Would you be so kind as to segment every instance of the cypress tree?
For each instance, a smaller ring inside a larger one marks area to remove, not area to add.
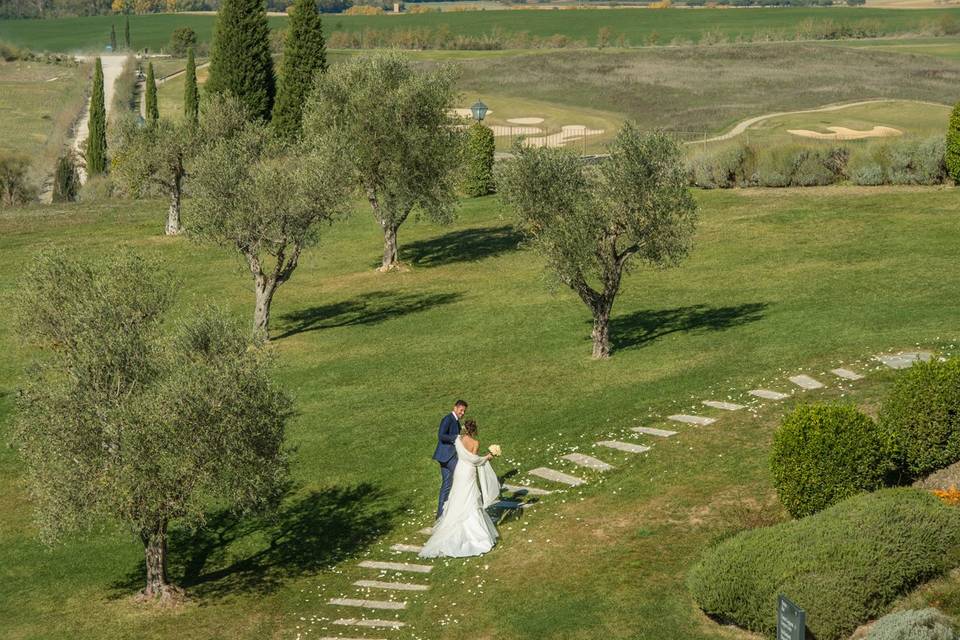
[[[184,115],[187,120],[193,123],[197,123],[198,119],[199,105],[199,98],[196,77],[196,70],[194,49],[190,47],[187,53],[187,59],[185,75],[184,104]]]
[[[950,117],[946,142],[946,147],[945,160],[948,172],[953,179],[956,185],[960,187],[960,102],[958,102],[953,109]]]
[[[106,118],[104,92],[104,79],[101,59],[97,57],[95,66],[88,122],[88,135],[86,141],[85,153],[86,171],[88,176],[100,175],[106,173],[106,154],[107,150],[106,135]]]
[[[117,41],[115,27],[112,23],[111,26],[110,39],[111,51],[116,53],[117,47]]]
[[[125,28],[124,35],[125,49],[130,50],[131,48],[130,31],[129,14],[125,18]]]
[[[270,118],[275,94],[275,84],[269,39],[269,31],[264,0],[221,0],[219,7],[212,47],[209,74],[206,86],[211,94],[233,94],[244,105],[251,117],[264,120]]]
[[[281,71],[279,76],[276,102],[273,111],[273,125],[280,136],[291,139],[299,135],[302,126],[303,105],[312,87],[315,74],[326,69],[326,56],[325,43],[322,31],[322,21],[314,0],[296,0],[289,13],[290,17],[289,28],[286,36]]]
[[[149,61],[146,78],[145,87],[145,109],[147,122],[151,124],[156,122],[159,117],[157,99],[157,90],[153,65]]]
[[[52,202],[71,202],[75,200],[79,191],[79,178],[73,156],[72,152],[68,152],[59,158],[55,172],[52,197]]]

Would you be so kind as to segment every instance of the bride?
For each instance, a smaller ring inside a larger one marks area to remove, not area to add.
[[[471,419],[464,422],[464,433],[456,438],[455,443],[458,459],[454,472],[452,487],[442,515],[434,525],[432,535],[419,553],[422,558],[445,557],[462,557],[479,555],[491,551],[499,534],[485,509],[498,499],[500,491],[499,481],[489,462],[493,454],[478,455],[477,423]]]

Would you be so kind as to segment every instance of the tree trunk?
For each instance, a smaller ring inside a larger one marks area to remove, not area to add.
[[[256,302],[254,314],[254,333],[265,340],[269,340],[269,330],[270,308],[276,288],[276,281],[271,278],[260,276],[255,278],[255,284]]]
[[[170,202],[166,226],[166,235],[178,235],[182,230],[180,219],[181,217],[181,206],[182,196],[180,180],[176,179],[173,183],[173,187],[170,194]]]
[[[182,594],[181,590],[169,582],[167,574],[167,521],[161,521],[154,528],[141,531],[141,539],[144,545],[146,570],[146,586],[139,596],[144,600],[155,600],[168,601],[179,598]]]
[[[399,225],[383,224],[384,236],[384,247],[382,265],[379,270],[384,272],[399,268],[397,235]]]
[[[611,351],[609,332],[609,325],[612,306],[612,301],[600,300],[592,309],[594,321],[592,334],[593,342],[593,351],[592,355],[594,359],[604,359],[609,358]]]

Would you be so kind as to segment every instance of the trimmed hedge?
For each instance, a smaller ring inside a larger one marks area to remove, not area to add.
[[[851,405],[810,404],[800,406],[784,418],[782,426],[775,432],[770,462],[774,485],[777,490],[780,501],[793,517],[803,517],[817,512],[853,495],[885,486],[885,480],[893,469],[884,439],[874,421]]]
[[[934,607],[920,610],[907,610],[889,614],[877,621],[866,637],[866,640],[957,640],[951,621],[943,614]]]
[[[939,137],[921,138],[907,138],[850,146],[822,143],[795,143],[765,147],[759,150],[751,145],[727,146],[695,153],[687,162],[690,185],[705,188],[820,186],[848,182],[859,185],[908,184],[943,184],[947,179],[947,166],[945,158],[950,158],[946,141]]]
[[[495,139],[493,130],[477,121],[468,130],[468,137],[466,147],[466,170],[464,178],[463,187],[465,194],[470,197],[477,197],[492,194],[495,190],[494,168],[495,152]]]
[[[881,408],[880,423],[889,440],[898,464],[909,479],[917,478],[960,461],[960,357],[944,361],[918,362],[898,376],[893,388]]]
[[[946,506],[929,493],[900,487],[855,496],[810,517],[741,533],[708,550],[688,575],[688,586],[696,602],[708,615],[753,631],[773,635],[775,631],[777,594],[784,593],[807,611],[807,626],[819,640],[839,640],[848,636],[857,626],[884,613],[897,598],[915,586],[950,569],[960,563],[960,509]]]

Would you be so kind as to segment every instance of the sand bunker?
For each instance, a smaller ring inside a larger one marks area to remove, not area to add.
[[[787,130],[790,134],[802,137],[823,140],[853,140],[877,137],[889,137],[902,135],[902,131],[890,127],[880,126],[875,126],[869,130],[856,130],[843,127],[832,127],[825,127],[833,133],[825,133],[808,130]]]
[[[582,140],[587,137],[604,134],[604,130],[596,129],[590,129],[583,125],[567,125],[562,127],[560,133],[545,136],[525,138],[523,144],[533,147],[558,147],[563,146],[568,142],[575,140]]]
[[[519,125],[531,125],[540,124],[544,122],[544,118],[536,117],[519,117],[515,118],[506,119],[508,123]]]

